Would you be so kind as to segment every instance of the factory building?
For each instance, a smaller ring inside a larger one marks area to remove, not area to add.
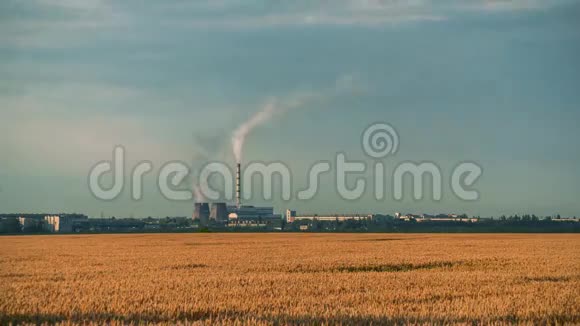
[[[266,225],[280,224],[283,217],[279,214],[274,214],[274,207],[263,207],[244,205],[241,204],[241,166],[238,162],[236,165],[236,175],[235,188],[236,196],[234,205],[228,205],[225,203],[212,203],[211,208],[209,203],[195,203],[193,219],[198,220],[201,225],[207,225],[211,222],[220,223],[226,223],[229,225],[261,226]]]
[[[286,214],[286,221],[289,223],[295,222],[294,221],[297,214],[295,210],[293,210],[287,209]]]
[[[433,215],[423,214],[419,215],[415,214],[407,214],[403,215],[397,212],[395,215],[396,218],[402,221],[430,222],[479,222],[479,218],[470,218],[464,215],[452,214],[445,214]]]
[[[26,232],[34,230],[55,233],[69,233],[78,230],[82,224],[88,222],[88,216],[80,214],[56,214],[52,215],[38,214],[24,214],[20,215],[13,215],[18,222],[21,228],[21,230]]]
[[[266,207],[244,206],[240,206],[236,211],[238,218],[244,219],[252,219],[260,216],[265,217],[274,215],[274,211],[273,207]]]
[[[44,222],[42,218],[29,217],[25,216],[20,216],[19,218],[18,216],[18,221],[23,232],[28,232],[32,230],[44,230]]]
[[[373,218],[373,214],[330,214],[322,215],[312,214],[300,215],[296,214],[296,211],[288,210],[286,212],[286,220],[288,223],[292,223],[296,221],[312,220],[323,221],[335,221],[358,220],[364,220]]]
[[[267,226],[274,227],[281,227],[282,217],[280,214],[274,214],[274,208],[272,207],[239,206],[239,208],[235,208],[229,215],[229,226],[265,227]]]
[[[196,203],[194,209],[193,219],[198,221],[202,225],[208,225],[210,222],[225,223],[232,220],[236,223],[241,223],[249,221],[254,221],[258,222],[276,220],[281,220],[281,214],[274,214],[274,207],[237,206],[237,202],[235,206],[229,206],[224,203]]]
[[[237,208],[229,214],[229,219],[234,220],[240,223],[247,221],[281,221],[281,214],[274,214],[274,207],[265,207],[245,206],[241,206]]]
[[[70,215],[65,214],[61,215],[50,215],[44,217],[45,225],[45,230],[49,232],[64,233],[69,233],[74,231],[75,227],[79,225],[80,223],[88,221],[88,217],[83,215]]]

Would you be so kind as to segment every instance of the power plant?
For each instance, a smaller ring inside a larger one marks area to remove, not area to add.
[[[231,226],[236,225],[263,225],[279,223],[283,217],[279,214],[274,214],[274,207],[259,207],[248,205],[242,205],[241,198],[241,189],[242,191],[241,178],[242,172],[240,163],[236,163],[236,178],[235,182],[236,192],[235,205],[228,205],[223,202],[206,203],[202,202],[195,203],[194,210],[193,219],[199,221],[200,225],[206,226],[210,224],[223,224]]]

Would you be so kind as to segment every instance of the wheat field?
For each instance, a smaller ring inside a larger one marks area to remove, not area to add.
[[[122,235],[68,235],[0,237],[0,323],[97,324],[380,324],[470,323],[580,324],[580,235],[502,235],[364,234],[126,234]]]

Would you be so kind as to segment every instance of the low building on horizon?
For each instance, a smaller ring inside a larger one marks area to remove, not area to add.
[[[300,215],[296,213],[296,211],[288,209],[286,212],[286,221],[289,223],[293,223],[297,221],[315,221],[313,220],[322,221],[338,221],[340,222],[350,220],[372,220],[374,216],[373,214],[325,214],[321,215],[315,214],[306,214]]]

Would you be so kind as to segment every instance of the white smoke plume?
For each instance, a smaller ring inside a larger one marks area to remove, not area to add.
[[[261,110],[256,113],[248,120],[239,127],[235,131],[232,138],[232,143],[234,155],[237,163],[240,163],[242,159],[243,148],[245,141],[246,137],[250,134],[252,130],[258,126],[263,124],[269,121],[278,110],[278,108],[276,105],[276,101],[273,99],[267,102]]]
[[[194,182],[193,187],[193,193],[194,201],[198,203],[205,202],[206,200],[205,195],[204,197],[202,190],[201,192],[201,187]]]
[[[192,175],[192,190],[194,201],[198,203],[208,201],[203,191],[203,187],[207,187],[208,181],[200,179],[198,174],[203,168],[207,164],[212,161],[217,160],[224,161],[229,153],[229,145],[228,148],[228,153],[225,152],[223,146],[223,140],[220,134],[196,134],[192,134],[193,146],[192,160],[191,164],[192,172],[197,173],[197,174]]]
[[[237,163],[241,163],[244,144],[247,136],[251,133],[253,129],[271,120],[274,115],[298,108],[305,107],[306,104],[311,104],[314,102],[322,102],[336,96],[349,93],[356,94],[361,92],[357,78],[351,74],[341,75],[335,82],[334,86],[314,92],[308,91],[296,92],[285,98],[279,99],[272,99],[267,102],[261,110],[256,113],[248,120],[233,132],[232,143],[234,155]]]

